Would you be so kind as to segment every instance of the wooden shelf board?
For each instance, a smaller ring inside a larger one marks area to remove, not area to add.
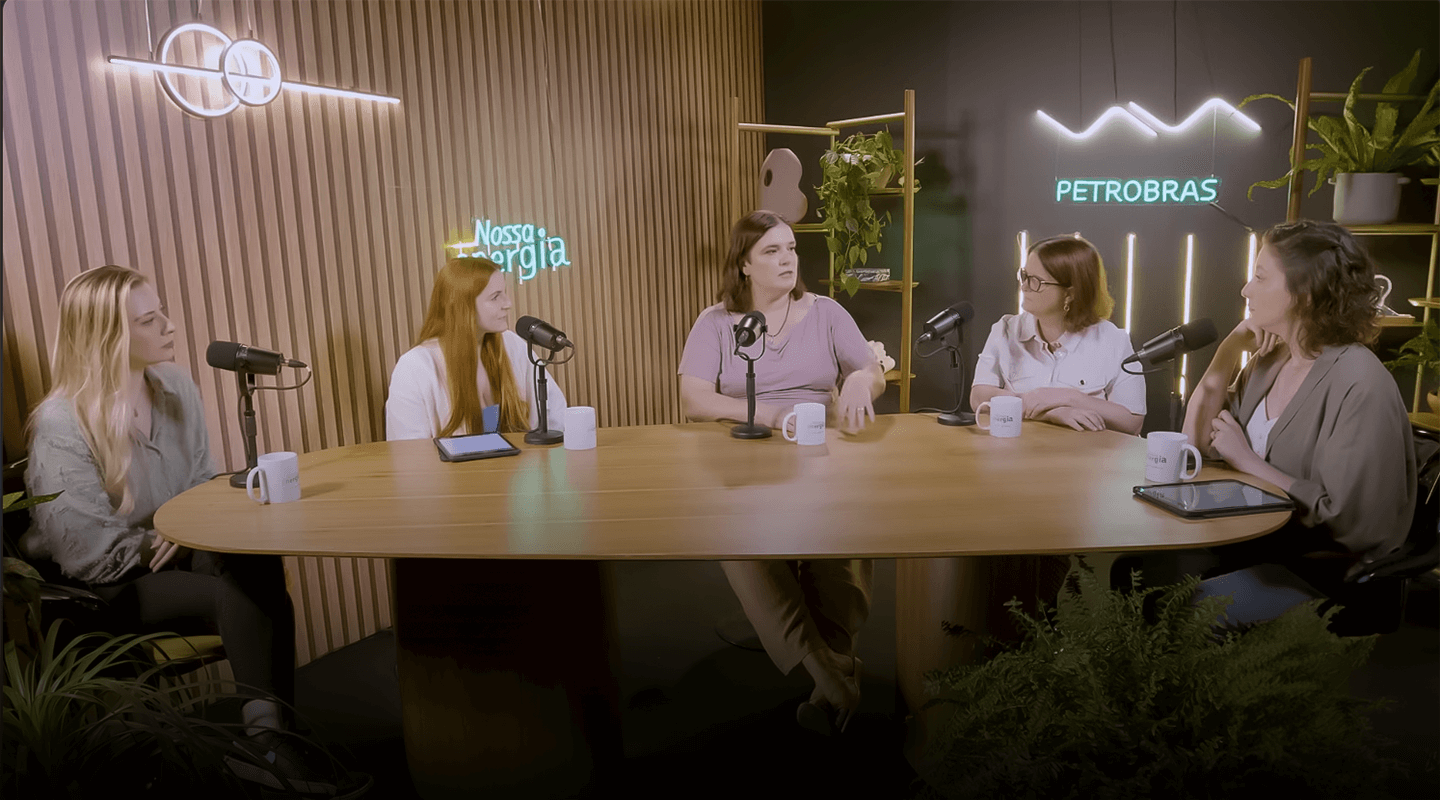
[[[1422,324],[1411,315],[1391,316],[1387,315],[1377,317],[1377,324],[1383,327],[1397,327],[1418,326]]]
[[[862,290],[874,291],[899,292],[903,292],[903,282],[898,280],[890,280],[892,281],[874,282],[860,282],[859,287]],[[833,282],[829,280],[820,280],[821,285],[829,285]],[[920,286],[918,282],[911,282],[911,288]]]
[[[885,380],[889,383],[899,383],[901,379],[901,374],[898,369],[892,369],[884,373]],[[916,376],[912,372],[909,377],[913,380]]]
[[[1440,309],[1440,298],[1425,298],[1410,298],[1409,301],[1411,305],[1422,308]]]
[[[1440,415],[1429,412],[1415,412],[1409,414],[1409,418],[1413,426],[1429,431],[1436,432],[1440,432]]]
[[[1369,225],[1348,225],[1344,227],[1352,233],[1358,235],[1432,235],[1440,232],[1440,225],[1420,223],[1393,223],[1389,224]]]
[[[797,223],[790,226],[792,231],[798,233],[823,233],[825,230],[823,223]]]

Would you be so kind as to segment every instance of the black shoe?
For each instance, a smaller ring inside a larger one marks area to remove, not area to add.
[[[358,793],[350,786],[343,795],[336,781],[331,760],[323,754],[314,752],[298,737],[279,731],[266,731],[233,744],[242,754],[225,755],[225,763],[232,773],[241,779],[272,790],[310,797],[344,798],[357,797],[369,788],[370,781],[365,777]]]

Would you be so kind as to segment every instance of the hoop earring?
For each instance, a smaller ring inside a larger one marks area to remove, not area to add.
[[[1064,302],[1063,309],[1066,314],[1071,310],[1072,298],[1067,295]]]

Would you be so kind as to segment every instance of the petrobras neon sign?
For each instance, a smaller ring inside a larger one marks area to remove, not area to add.
[[[1055,202],[1060,203],[1085,204],[1124,204],[1133,205],[1164,204],[1201,204],[1213,202],[1218,198],[1220,179],[1214,176],[1206,178],[1176,179],[1170,178],[1119,179],[1093,178],[1058,179],[1055,183]]]
[[[540,270],[548,268],[552,270],[572,265],[567,256],[566,243],[560,236],[548,236],[546,229],[532,224],[494,224],[489,220],[474,218],[475,229],[474,240],[448,245],[456,251],[456,257],[487,258],[503,268],[504,272],[516,272],[522,282],[533,279]]]

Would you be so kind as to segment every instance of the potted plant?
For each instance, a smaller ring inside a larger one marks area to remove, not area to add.
[[[1426,322],[1420,333],[1400,346],[1396,358],[1384,363],[1385,367],[1391,371],[1412,366],[1417,368],[1417,381],[1424,372],[1434,375],[1440,367],[1440,325],[1433,319]],[[1440,397],[1432,392],[1427,394],[1427,403],[1432,413],[1440,413]]]
[[[836,273],[833,277],[852,297],[860,283],[851,268],[867,263],[869,249],[881,250],[880,233],[891,217],[888,211],[882,216],[877,215],[869,201],[871,191],[885,187],[892,176],[904,173],[904,154],[895,149],[888,130],[871,135],[856,134],[838,142],[822,156],[822,184],[818,189],[822,224],[825,228],[827,247],[835,257]]]
[[[1316,172],[1316,183],[1309,194],[1313,195],[1332,173],[1335,186],[1334,221],[1344,224],[1372,224],[1392,222],[1398,214],[1399,186],[1403,179],[1396,171],[1414,164],[1440,165],[1440,109],[1436,105],[1440,81],[1429,89],[1422,107],[1399,133],[1400,110],[1397,103],[1377,102],[1372,125],[1367,128],[1355,111],[1364,78],[1373,67],[1366,67],[1351,84],[1341,117],[1315,115],[1308,118],[1308,128],[1319,135],[1320,142],[1306,144],[1304,149],[1318,151],[1318,157],[1304,158],[1281,178],[1253,183],[1246,195],[1251,198],[1256,187],[1281,188],[1298,171]],[[1418,49],[1405,69],[1389,79],[1382,90],[1386,94],[1407,94],[1416,76],[1421,53]],[[1239,107],[1261,98],[1277,99],[1294,108],[1293,101],[1275,94],[1256,94],[1244,99]]]
[[[953,711],[937,731],[919,768],[929,796],[952,798],[1033,797],[1055,798],[1132,797],[1214,798],[1256,796],[1353,797],[1383,794],[1386,775],[1399,764],[1381,755],[1383,744],[1371,731],[1366,712],[1379,704],[1350,696],[1346,679],[1367,658],[1376,637],[1340,638],[1329,632],[1315,601],[1241,632],[1218,632],[1214,624],[1229,598],[1215,597],[1191,603],[1198,578],[1191,577],[1174,586],[1128,593],[1108,588],[1087,566],[1070,572],[1071,592],[1033,618],[1008,604],[1025,637],[985,662],[927,673],[928,707],[945,706]]]

